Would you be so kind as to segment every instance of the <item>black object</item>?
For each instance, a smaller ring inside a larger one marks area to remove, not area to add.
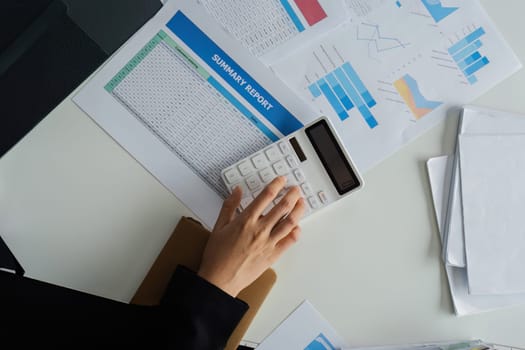
[[[80,28],[69,19],[66,6],[60,1],[53,1],[23,30],[19,29],[15,38],[13,33],[1,41],[9,44],[0,54],[0,94],[2,101],[2,111],[0,117],[0,157],[27,133],[102,63],[107,56]],[[3,16],[13,18],[5,23],[0,23],[0,33],[18,18],[23,18],[27,21],[25,10],[32,7],[25,0],[26,5],[19,5],[19,1],[3,0],[2,9]]]
[[[0,268],[2,268],[14,271],[18,276],[23,276],[25,272],[24,270],[13,254],[5,243],[0,236]]]
[[[121,303],[0,271],[0,330],[2,344],[13,344],[10,340],[14,340],[17,348],[24,348],[25,342],[38,342],[39,347],[63,348],[57,345],[68,344],[67,348],[76,348],[73,344],[77,341],[81,341],[83,346],[103,340],[104,345],[113,344],[122,349],[124,345],[135,345],[140,344],[140,348],[151,348],[154,343],[158,348],[179,349],[223,349],[229,337],[248,309],[248,305],[242,301],[231,296],[184,267],[178,265],[159,306],[140,306]]]
[[[68,95],[150,18],[154,15],[161,6],[160,0],[0,0],[0,99],[1,103],[0,122],[0,157],[14,145]]]

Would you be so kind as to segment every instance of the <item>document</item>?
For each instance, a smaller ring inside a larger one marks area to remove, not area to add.
[[[350,12],[348,20],[325,35],[308,42],[305,46],[271,65],[272,70],[320,114],[329,116],[344,141],[345,145],[362,172],[367,170],[445,118],[448,110],[454,106],[467,104],[519,69],[521,64],[509,46],[502,37],[478,1],[430,0],[371,1],[346,0],[346,5]]]
[[[444,224],[444,254],[445,262],[451,266],[466,267],[464,236],[463,223],[463,211],[459,164],[459,150],[456,150],[454,162],[451,175],[451,186],[448,207],[446,214],[446,220]],[[525,117],[521,115],[478,107],[470,106],[466,106],[463,110],[460,122],[458,128],[458,135],[503,134],[525,133]]]
[[[304,350],[332,350],[341,349],[344,345],[344,341],[336,332],[332,327],[319,313],[312,305],[309,301],[304,301],[301,305],[268,336],[257,348],[257,350],[273,350],[277,349]]]
[[[512,306],[525,304],[525,293],[510,295],[475,295],[469,294],[467,275],[466,268],[455,267],[445,264],[446,271],[455,312],[457,316],[461,316],[479,313]],[[453,160],[451,156],[444,156],[430,159],[427,164],[436,218],[437,218],[439,231],[441,239],[444,239],[442,230],[441,229],[444,225],[443,219],[449,193],[449,189],[447,186],[450,182],[450,169],[453,164]]]
[[[307,106],[246,50],[232,39],[199,7],[180,5],[178,1],[169,1],[152,20],[134,35],[74,97],[74,101],[163,184],[191,209],[209,229],[213,226],[227,191],[220,178],[221,170],[297,129],[317,117],[317,113]]]
[[[336,27],[347,19],[347,13],[343,0],[272,0],[242,1],[198,0],[197,2],[203,6],[228,33],[245,47],[249,49],[251,53],[268,65],[289,54],[304,44]]]
[[[471,294],[508,294],[525,293],[525,228],[523,218],[525,211],[525,160],[522,153],[525,148],[525,134],[505,135],[460,135],[459,145],[461,180],[461,188],[463,204],[464,230],[469,290]]]

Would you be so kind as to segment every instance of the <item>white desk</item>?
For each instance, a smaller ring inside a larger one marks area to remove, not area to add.
[[[445,274],[440,258],[440,247],[424,162],[430,157],[453,152],[456,118],[452,115],[448,120],[421,137],[365,175],[366,186],[364,190],[307,221],[300,241],[276,266],[278,282],[248,332],[246,339],[259,341],[304,298],[309,299],[351,345],[411,342],[475,337],[490,341],[525,347],[525,306],[461,318],[454,317]],[[124,301],[129,300],[181,216],[191,214],[185,207],[84,114],[67,98],[49,116],[9,153],[0,160],[0,220],[15,239],[26,239],[29,234],[33,243],[16,252],[28,275]],[[485,0],[481,1],[518,55],[525,62],[524,22],[525,4],[522,0],[503,1]],[[483,105],[525,113],[525,69],[474,102]],[[42,255],[40,248],[46,244],[49,250],[69,253],[66,259]]]

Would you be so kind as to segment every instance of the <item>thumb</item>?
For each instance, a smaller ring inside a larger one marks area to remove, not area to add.
[[[232,221],[236,213],[236,211],[240,204],[242,197],[242,190],[240,187],[236,187],[231,194],[224,202],[215,225],[213,231],[215,231],[220,229]]]

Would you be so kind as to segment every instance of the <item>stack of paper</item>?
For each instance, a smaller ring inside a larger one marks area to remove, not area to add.
[[[480,340],[466,340],[468,341],[456,342],[444,342],[434,343],[416,344],[402,345],[388,346],[374,347],[356,348],[352,348],[352,350],[507,350],[512,349],[511,347],[492,344],[486,343]]]
[[[522,153],[525,146],[525,116],[467,106],[463,111],[458,131],[458,140],[455,156],[433,158],[427,162],[437,220],[443,244],[443,254],[456,314],[462,315],[525,303],[525,228],[522,214],[525,210],[525,158]]]

